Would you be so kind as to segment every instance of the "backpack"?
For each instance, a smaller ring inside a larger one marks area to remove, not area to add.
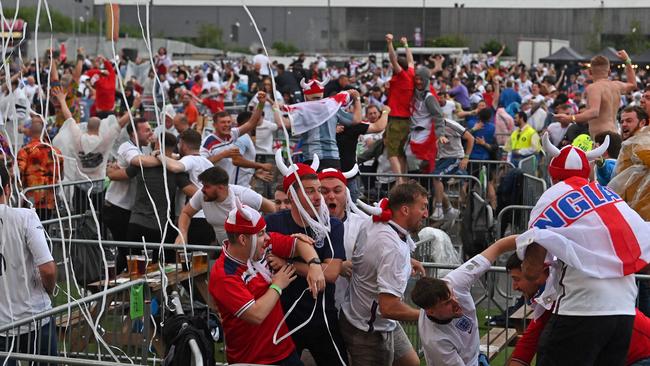
[[[471,191],[468,199],[468,203],[466,208],[463,212],[461,223],[461,229],[460,233],[463,246],[463,254],[465,259],[470,258],[483,251],[488,245],[494,241],[494,216],[492,208],[489,203],[485,200],[475,191]]]
[[[164,366],[183,366],[191,364],[192,352],[189,343],[189,339],[194,339],[198,345],[202,355],[204,365],[214,365],[214,341],[207,323],[204,317],[185,315],[173,315],[165,321],[162,331],[163,340],[166,346],[166,354],[162,364]]]
[[[496,214],[498,215],[505,207],[513,205],[523,205],[523,188],[524,174],[522,170],[516,168],[511,170],[500,179],[496,192],[497,196],[497,203]],[[512,222],[517,227],[527,224],[523,222],[523,218],[520,216],[515,217],[513,222],[512,212],[507,212],[502,217],[499,228],[499,237],[501,237],[505,231],[508,223]]]
[[[115,255],[107,248],[102,249],[98,244],[94,244],[90,245],[86,244],[72,243],[69,248],[69,253],[77,281],[82,284],[92,283],[104,278],[104,263],[102,257],[102,250],[107,260],[113,260]],[[96,224],[92,217],[87,216],[78,221],[74,238],[81,239],[95,240],[98,238]]]

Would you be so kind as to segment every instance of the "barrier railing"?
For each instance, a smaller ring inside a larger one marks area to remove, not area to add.
[[[96,212],[100,215],[103,209],[103,197],[104,191],[103,189],[104,179],[98,179],[96,180],[82,180],[69,182],[65,181],[53,184],[27,187],[22,191],[22,197],[18,201],[19,207],[25,207],[26,204],[35,209],[41,220],[48,220],[54,217],[83,213],[90,208],[88,193],[90,190],[92,203]],[[46,204],[42,202],[33,202],[37,198],[44,200],[50,200],[51,204]],[[28,204],[22,198],[27,198],[32,204]],[[67,204],[69,212],[65,209]]]
[[[467,171],[471,173],[474,172],[478,172],[480,168],[485,167],[485,171],[487,179],[495,183],[499,181],[500,177],[508,173],[510,170],[516,168],[513,164],[507,161],[503,160],[469,160],[468,167]]]
[[[518,168],[524,172],[525,174],[529,174],[535,176],[537,176],[537,163],[538,159],[536,154],[533,154],[519,161],[518,166]]]
[[[533,206],[525,205],[510,205],[502,209],[499,213],[497,217],[498,229],[497,234],[497,238],[501,238],[509,235],[522,233],[527,230],[527,226]]]
[[[546,191],[547,187],[546,182],[542,179],[532,175],[524,173],[523,180],[523,205],[535,205],[543,193]]]

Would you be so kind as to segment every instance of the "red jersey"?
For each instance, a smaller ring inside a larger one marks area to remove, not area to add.
[[[255,304],[255,300],[263,296],[269,289],[270,284],[253,268],[248,268],[247,264],[229,255],[226,248],[215,263],[210,274],[209,291],[219,309],[225,336],[227,361],[233,363],[274,364],[286,358],[295,350],[295,346],[290,337],[284,340],[277,345],[273,345],[273,335],[279,323],[283,323],[278,333],[278,338],[288,333],[288,329],[283,320],[284,315],[281,302],[277,301],[273,309],[260,325],[249,323],[241,319],[241,315]],[[278,257],[289,258],[294,255],[294,238],[277,233],[269,233],[271,240],[265,252],[271,252]]]
[[[515,349],[512,354],[512,360],[516,360],[525,365],[529,365],[536,353],[537,349],[537,345],[542,332],[551,315],[551,311],[547,309],[540,318],[532,321],[526,329],[522,337],[517,343]],[[632,365],[637,361],[650,357],[650,319],[636,308],[636,314],[633,326],[633,330],[626,360],[626,366]]]
[[[224,102],[222,98],[205,98],[202,100],[202,104],[206,106],[211,112],[213,114],[217,113],[217,112],[225,110],[225,106]]]
[[[411,115],[411,111],[410,107],[414,92],[414,85],[415,71],[414,67],[409,67],[408,70],[403,70],[399,73],[393,75],[390,81],[389,87],[387,104],[391,110],[389,116],[404,118],[409,118]]]
[[[96,98],[94,106],[97,111],[113,111],[115,105],[116,83],[116,73],[110,61],[106,60],[105,59],[104,64],[105,69],[108,73],[108,75],[102,75],[100,70],[95,69],[91,70],[86,73],[94,81],[93,86],[95,88]]]

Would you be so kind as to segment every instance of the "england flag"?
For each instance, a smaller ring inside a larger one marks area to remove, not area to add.
[[[286,105],[282,107],[284,111],[288,112],[291,122],[293,135],[299,135],[319,126],[326,122],[335,115],[343,105],[347,105],[350,100],[348,92],[341,92],[332,97],[326,98],[320,100],[304,102],[290,105]]]
[[[517,254],[522,259],[529,244],[537,243],[547,250],[547,264],[557,259],[595,278],[618,278],[635,273],[647,265],[650,260],[650,226],[615,193],[609,188],[579,177],[572,177],[554,185],[543,194],[533,209],[529,223],[529,230],[517,238]]]

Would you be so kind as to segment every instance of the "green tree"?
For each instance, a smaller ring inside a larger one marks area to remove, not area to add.
[[[210,48],[223,49],[224,44],[222,38],[223,32],[219,27],[209,24],[202,24],[199,28],[194,44],[200,47]]]
[[[497,54],[501,49],[502,45],[503,44],[498,41],[494,39],[491,39],[480,47],[481,52],[484,53],[490,52],[493,54]],[[502,55],[503,56],[509,56],[512,54],[507,46],[506,47]]]
[[[636,54],[641,52],[648,48],[648,44],[647,37],[643,33],[641,29],[641,22],[635,19],[630,24],[630,31],[624,37],[623,41],[623,45],[629,54]]]
[[[272,44],[272,48],[280,55],[282,56],[296,54],[299,52],[299,49],[292,44],[287,42],[287,43],[279,41],[277,41]]]
[[[468,40],[460,35],[447,35],[425,41],[426,46],[431,47],[467,47],[469,44]]]

